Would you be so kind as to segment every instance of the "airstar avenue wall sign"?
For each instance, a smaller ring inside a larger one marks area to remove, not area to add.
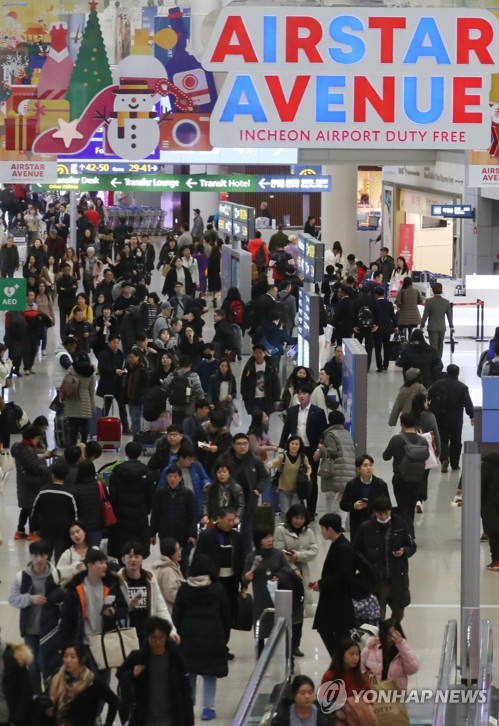
[[[489,143],[490,128],[488,100],[491,74],[497,61],[497,19],[488,11],[454,8],[348,8],[314,7],[312,11],[306,8],[231,5],[221,11],[202,60],[205,70],[228,73],[211,116],[211,144],[222,147],[283,146],[318,148],[394,148],[415,149],[486,148]]]

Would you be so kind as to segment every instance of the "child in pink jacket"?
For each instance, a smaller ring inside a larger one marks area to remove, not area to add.
[[[378,638],[370,638],[361,654],[361,666],[363,671],[375,676],[378,681],[394,679],[400,690],[407,690],[408,676],[417,673],[419,669],[419,660],[407,641],[401,625],[391,618],[381,623]]]

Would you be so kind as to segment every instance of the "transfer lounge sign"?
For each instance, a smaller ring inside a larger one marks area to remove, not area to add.
[[[203,57],[203,68],[227,74],[211,117],[211,144],[222,147],[285,146],[308,148],[362,148],[451,149],[482,148],[488,146],[490,131],[488,100],[491,74],[497,61],[497,18],[486,10],[439,8],[390,9],[318,7],[314,9],[235,5],[221,11]]]

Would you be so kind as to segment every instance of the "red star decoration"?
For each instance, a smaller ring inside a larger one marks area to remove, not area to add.
[[[97,2],[95,0],[91,0],[91,2],[89,4],[91,10],[96,10],[97,6]]]

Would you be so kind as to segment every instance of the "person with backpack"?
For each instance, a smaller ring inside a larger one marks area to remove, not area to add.
[[[374,344],[374,334],[378,327],[378,310],[375,300],[368,290],[361,287],[359,296],[354,301],[354,325],[353,330],[356,338],[360,343],[364,343],[368,358],[367,368],[370,369]]]
[[[249,240],[247,246],[247,251],[250,252],[252,259],[252,263],[256,265],[258,272],[265,270],[269,263],[269,253],[267,245],[262,239],[261,232],[257,231],[255,233],[255,237]]]
[[[430,404],[430,411],[435,414],[441,439],[441,472],[447,474],[450,462],[452,470],[458,470],[462,445],[463,409],[470,418],[470,424],[474,426],[474,408],[467,386],[459,380],[460,369],[456,364],[447,365],[447,376],[435,382],[431,387],[428,393]]]
[[[189,356],[181,355],[178,362],[178,367],[167,377],[162,386],[166,392],[167,398],[172,408],[172,423],[181,425],[185,417],[191,415],[194,411],[194,404],[197,400],[206,398],[198,374],[191,370],[192,366],[191,360]]]
[[[412,537],[414,535],[414,512],[422,490],[426,466],[425,463],[429,456],[428,442],[416,431],[416,417],[411,413],[405,413],[400,416],[401,432],[392,437],[382,455],[385,461],[393,460],[393,472],[392,485],[399,512],[406,521]]]
[[[91,417],[95,410],[95,387],[96,379],[94,366],[90,362],[88,353],[80,351],[76,356],[72,365],[68,370],[61,384],[60,397],[63,403],[63,412],[69,423],[70,444],[77,444],[79,433],[81,436],[81,443],[85,444],[89,434],[89,425]]]
[[[214,312],[214,325],[215,333],[212,342],[215,348],[215,354],[217,358],[228,357],[232,355],[235,349],[235,337],[233,328],[229,321],[227,320],[225,311],[222,309],[216,309]]]
[[[484,362],[481,370],[480,377],[493,376],[499,376],[499,343],[496,342],[494,346],[494,356],[492,359],[488,359]]]
[[[396,426],[400,414],[411,413],[412,399],[418,394],[427,395],[427,391],[421,380],[421,371],[416,367],[407,369],[405,376],[405,382],[400,388],[391,410],[388,422],[389,426]]]
[[[285,279],[290,265],[292,261],[292,256],[284,250],[285,244],[282,242],[278,242],[276,251],[270,255],[270,265],[272,272],[272,277],[275,283],[279,284],[281,282]]]
[[[279,285],[279,290],[277,300],[283,306],[284,314],[282,322],[284,331],[290,336],[292,335],[295,324],[297,309],[296,297],[292,293],[292,283],[288,280],[283,280]]]

